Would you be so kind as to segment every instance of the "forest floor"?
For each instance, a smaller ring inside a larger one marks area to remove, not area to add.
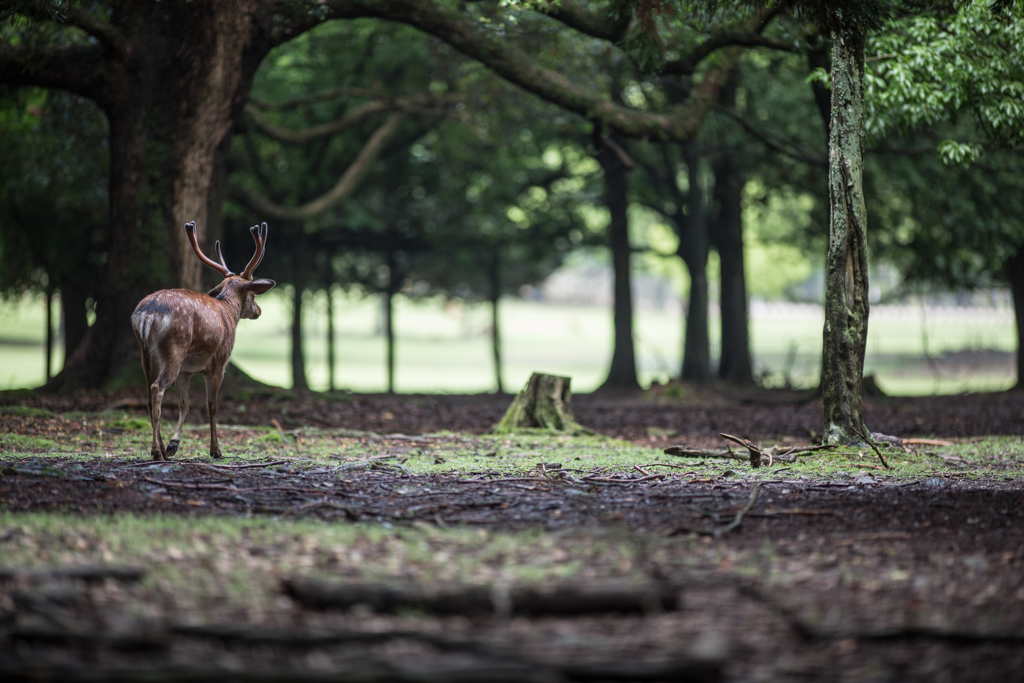
[[[511,402],[511,396],[293,395],[285,391],[237,392],[220,403],[222,461],[206,456],[205,400],[198,391],[174,461],[151,463],[143,389],[53,397],[21,392],[0,393],[0,677],[4,680],[324,680],[341,675],[364,681],[726,680],[731,681],[995,681],[1016,679],[1024,666],[1024,393],[866,399],[867,423],[874,431],[904,438],[903,446],[785,453],[813,445],[821,428],[821,403],[790,392],[707,390],[671,385],[640,394],[575,396],[576,419],[597,434],[570,436],[530,431],[500,436],[487,433]],[[777,448],[771,465],[753,469],[742,447],[736,456],[678,457],[663,452],[668,446],[723,450],[722,432]],[[168,399],[164,409],[164,438],[173,428],[178,408]]]

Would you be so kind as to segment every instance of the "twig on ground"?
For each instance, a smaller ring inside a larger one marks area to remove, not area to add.
[[[734,530],[739,527],[747,513],[751,510],[756,501],[760,487],[760,482],[756,482],[753,487],[749,498],[743,509],[738,512],[731,523],[722,528],[710,529],[711,530],[688,527],[678,527],[670,532],[669,535],[677,535],[683,533],[695,533],[701,535],[712,536],[717,539]]]
[[[239,465],[223,465],[205,464],[205,466],[211,467],[217,469],[231,470],[240,469],[249,469],[269,467],[285,464],[289,461],[283,460],[277,460],[263,463],[255,463]]]
[[[851,429],[867,443],[877,455],[883,466],[887,469],[891,470],[892,468],[887,464],[879,450],[870,439],[866,437],[855,427],[851,425]]]
[[[761,463],[761,458],[764,453],[760,448],[747,439],[734,436],[728,434],[720,433],[721,437],[734,442],[746,448],[749,453],[749,465],[754,468],[760,467]],[[771,463],[771,456],[769,456],[769,466]]]
[[[692,448],[682,445],[666,447],[663,452],[668,455],[683,457],[701,458],[742,459],[737,457],[730,449],[721,450]]]
[[[663,479],[669,475],[666,474],[655,474],[636,478],[623,478],[601,477],[585,476],[580,478],[580,481],[587,482],[625,484],[631,484],[654,480],[658,480]]]

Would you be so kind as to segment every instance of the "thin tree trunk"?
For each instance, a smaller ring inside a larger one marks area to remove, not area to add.
[[[689,143],[683,147],[689,176],[688,213],[685,218],[686,228],[680,238],[679,253],[687,267],[690,277],[690,297],[687,305],[681,378],[699,384],[707,384],[712,380],[708,322],[708,286],[706,274],[706,267],[709,251],[709,238],[704,195],[700,184],[699,173],[700,158],[693,143]]]
[[[1024,392],[1024,346],[1024,296],[1024,243],[1017,247],[1016,253],[1006,263],[1004,267],[1011,289],[1015,314],[1017,337],[1017,348],[1016,361],[1017,381],[1013,389]]]
[[[333,392],[335,389],[335,337],[334,318],[333,295],[333,288],[329,282],[326,289],[327,339],[328,390]]]
[[[309,390],[305,367],[305,362],[302,341],[303,298],[305,287],[306,250],[304,240],[300,237],[296,242],[292,259],[293,287],[293,300],[291,334],[291,352],[292,386],[294,390],[305,392]]]
[[[501,256],[500,247],[496,247],[491,255],[491,266],[488,273],[489,285],[489,297],[492,312],[491,343],[496,385],[496,393],[504,393],[502,374],[501,341],[499,322],[499,303],[501,291],[500,269],[501,265]]]
[[[47,382],[52,376],[52,357],[54,345],[53,330],[53,317],[52,313],[53,299],[53,289],[48,286],[45,295],[46,314],[45,355],[45,369]]]
[[[720,273],[721,289],[720,299],[721,319],[721,355],[718,374],[720,379],[733,384],[747,385],[753,383],[753,378],[749,339],[747,294],[745,284],[745,272],[741,199],[743,183],[731,154],[726,151],[714,165],[716,202],[718,211],[711,233],[720,258],[721,269]]]
[[[600,388],[638,389],[633,332],[633,317],[631,287],[631,250],[628,231],[628,205],[626,175],[627,168],[622,160],[609,145],[602,145],[597,156],[603,170],[605,187],[604,200],[610,215],[609,235],[614,277],[613,305],[614,347],[608,376]]]
[[[829,155],[830,223],[826,268],[825,321],[823,336],[822,381],[825,443],[848,443],[859,440],[853,430],[867,434],[862,414],[861,388],[868,322],[868,286],[866,236],[867,223],[863,189],[864,102],[863,97],[865,32],[862,27],[832,33],[832,93]]]
[[[393,299],[399,288],[400,279],[397,270],[396,255],[393,250],[387,251],[388,283],[384,298],[384,331],[386,343],[387,385],[387,393],[392,394],[395,389],[394,377],[395,373],[395,352],[394,321]]]

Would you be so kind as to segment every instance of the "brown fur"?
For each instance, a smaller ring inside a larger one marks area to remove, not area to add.
[[[264,279],[252,280],[229,272],[226,267],[216,269],[226,274],[225,280],[208,294],[182,289],[161,290],[146,297],[139,303],[131,317],[133,328],[142,352],[142,364],[148,387],[148,405],[153,430],[152,455],[154,460],[165,460],[176,454],[183,424],[189,409],[188,394],[189,381],[194,374],[201,373],[205,375],[210,426],[210,456],[221,458],[216,429],[217,396],[234,343],[236,326],[240,318],[256,319],[262,314],[254,296],[264,293],[275,285],[274,280]],[[179,396],[179,418],[173,435],[165,449],[160,433],[161,410],[164,393],[173,381],[176,385]],[[258,263],[263,245],[257,237],[258,252],[253,261]],[[197,254],[206,261],[196,246]]]

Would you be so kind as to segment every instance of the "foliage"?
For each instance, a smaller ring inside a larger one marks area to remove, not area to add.
[[[939,144],[939,152],[945,163],[964,164],[977,160],[986,148],[1019,149],[1024,141],[1024,6],[1012,3],[995,12],[987,2],[968,2],[954,15],[916,14],[898,19],[870,38],[867,50],[870,55],[866,77],[867,125],[870,134],[879,137],[892,130],[908,131],[970,116],[976,124],[975,136],[948,138]],[[971,128],[958,127],[956,131],[963,134]]]
[[[9,297],[19,296],[27,290],[41,291],[74,287],[86,290],[82,297],[94,289],[106,248],[106,185],[108,160],[105,117],[86,99],[63,92],[38,89],[21,89],[0,96],[0,142],[4,149],[4,164],[0,165],[0,194],[5,198],[0,207],[0,294]]]

